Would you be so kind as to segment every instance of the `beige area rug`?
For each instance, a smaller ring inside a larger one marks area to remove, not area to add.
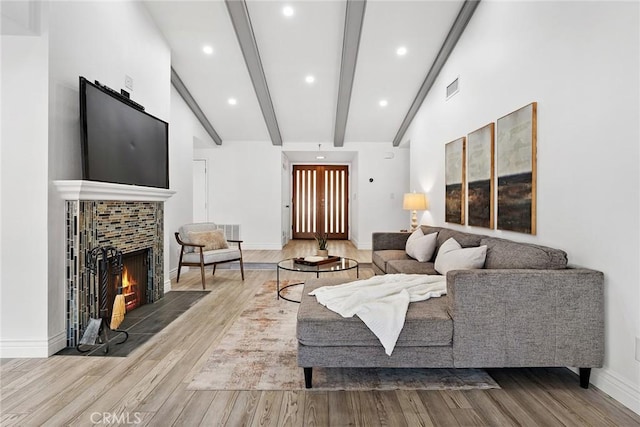
[[[247,307],[212,351],[206,363],[188,386],[188,390],[304,390],[303,369],[297,366],[296,316],[299,304],[276,299],[276,281],[269,281],[262,285],[252,300],[247,302]],[[366,369],[344,368],[313,368],[313,390],[387,390],[400,389],[413,390],[478,389],[501,388],[483,369]],[[292,299],[299,300],[303,285],[287,288],[282,294]]]

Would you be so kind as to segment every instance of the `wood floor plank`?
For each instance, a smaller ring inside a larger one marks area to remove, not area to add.
[[[304,426],[325,426],[329,425],[329,406],[327,392],[319,391],[307,391],[305,399],[304,420]]]
[[[231,411],[228,421],[228,425],[233,426],[247,426],[251,424],[259,400],[260,392],[256,391],[239,391]]]
[[[483,421],[485,425],[506,426],[504,427],[521,425],[516,418],[512,417],[510,413],[503,407],[496,402],[483,390],[468,390],[464,393],[467,400],[478,415]]]
[[[228,420],[231,415],[233,407],[238,396],[239,391],[217,391],[215,397],[204,416],[200,424],[202,427],[217,426],[222,426],[229,425]]]
[[[427,410],[432,421],[435,426],[455,426],[459,425],[455,417],[446,403],[441,394],[437,391],[418,391],[419,396]]]
[[[251,425],[257,427],[270,426],[277,427],[279,424],[280,409],[282,405],[283,393],[280,391],[262,391]]]
[[[304,425],[304,413],[306,392],[293,390],[295,391],[284,391],[279,418],[280,425],[284,427],[299,427]]]
[[[212,403],[217,391],[196,391],[186,403],[184,410],[183,410],[175,421],[174,424],[178,426],[199,426]]]
[[[399,403],[408,425],[413,426],[430,427],[434,425],[425,406],[416,391],[412,390],[398,390],[396,393]]]
[[[175,420],[178,418],[184,409],[187,401],[188,402],[196,392],[190,390],[186,390],[185,384],[180,384],[173,392],[163,403],[163,404],[155,414],[148,421],[146,425],[154,427],[157,426],[169,426],[174,425]]]
[[[355,415],[355,411],[352,405],[352,402],[348,395],[345,391],[336,391],[328,393],[329,417],[329,426],[352,426],[356,425]]]
[[[352,402],[352,406],[356,409],[356,426],[382,426],[377,411],[376,402],[372,393],[364,391],[350,391],[348,393]]]
[[[379,418],[382,425],[403,427],[401,426],[409,426],[402,412],[402,408],[394,391],[374,391],[373,393]]]

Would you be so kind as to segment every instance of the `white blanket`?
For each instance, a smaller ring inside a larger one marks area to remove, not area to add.
[[[421,301],[446,294],[446,277],[438,276],[402,274],[388,274],[340,285],[319,287],[308,294],[316,296],[318,302],[345,318],[357,315],[378,338],[383,346],[387,355],[391,355],[404,324],[409,302]]]

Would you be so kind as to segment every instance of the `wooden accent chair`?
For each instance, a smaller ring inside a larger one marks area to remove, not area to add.
[[[205,277],[204,268],[209,265],[213,265],[213,274],[215,274],[216,264],[239,261],[242,279],[244,281],[244,270],[241,246],[242,240],[225,240],[225,242],[233,243],[237,243],[237,248],[228,247],[217,249],[206,249],[204,244],[194,243],[192,237],[201,236],[205,233],[215,232],[218,228],[216,224],[212,223],[196,223],[183,225],[175,235],[177,242],[181,246],[178,266],[177,279],[178,283],[182,266],[196,267],[200,267],[203,289],[205,289]]]

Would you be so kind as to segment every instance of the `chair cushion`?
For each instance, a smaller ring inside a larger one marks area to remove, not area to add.
[[[321,286],[340,284],[345,280],[338,279],[309,280],[305,284],[297,318],[297,338],[301,344],[311,346],[381,346],[379,340],[357,316],[350,318],[344,318],[318,303],[315,296],[307,295],[310,291]],[[451,301],[447,295],[409,304],[404,326],[395,347],[432,346],[451,346],[453,333],[453,322],[447,311]]]
[[[229,246],[224,235],[223,230],[213,230],[211,231],[205,231],[199,232],[193,231],[189,231],[188,235],[190,243],[205,245],[203,249],[206,251],[221,249],[225,249],[229,248]]]
[[[208,222],[206,223],[198,223],[186,224],[180,227],[178,231],[180,236],[181,240],[187,243],[192,243],[189,239],[189,232],[199,232],[212,231],[218,229],[217,224]],[[185,253],[194,252],[194,248],[187,246],[183,248]]]
[[[235,260],[239,260],[241,256],[240,250],[236,248],[229,248],[225,249],[221,249],[209,251],[205,251],[203,254],[205,264],[221,262]],[[183,256],[183,262],[194,263],[200,263],[200,256],[199,252],[194,252],[192,253],[185,253]]]

